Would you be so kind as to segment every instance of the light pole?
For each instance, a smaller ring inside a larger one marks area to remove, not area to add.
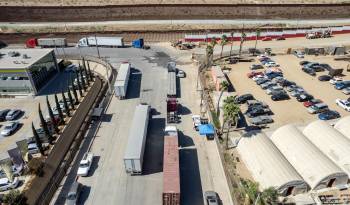
[[[95,39],[96,47],[99,60],[100,58],[101,60],[100,52],[99,51],[97,39],[96,34],[94,35]]]

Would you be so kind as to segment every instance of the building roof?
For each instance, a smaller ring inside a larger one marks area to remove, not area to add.
[[[333,178],[336,176],[346,176],[346,173],[344,172],[334,163],[325,155],[293,125],[286,125],[276,130],[272,135],[271,139],[276,146],[290,163],[310,186],[312,190],[313,189],[317,189],[321,182],[328,178]]]
[[[345,117],[344,117],[337,122],[334,127],[336,129],[340,132],[345,136],[350,139],[350,115]]]
[[[237,149],[242,159],[247,167],[251,173],[255,181],[259,182],[260,187],[262,190],[270,187],[274,187],[281,191],[288,185],[292,186],[295,185],[304,184],[307,188],[307,184],[272,142],[263,132],[254,132],[248,132],[245,136],[241,138],[238,144]]]
[[[0,69],[23,69],[27,68],[52,51],[54,50],[52,49],[1,49],[0,52]],[[11,53],[16,53],[18,56],[11,57]],[[25,54],[28,58],[24,58]]]
[[[164,136],[164,149],[163,162],[164,160],[163,167],[163,193],[180,193],[180,179],[179,160],[178,139],[178,138],[177,134],[173,136]]]
[[[319,120],[309,124],[303,131],[303,134],[320,150],[329,158],[347,173],[350,175],[350,140],[334,128],[324,121]]]

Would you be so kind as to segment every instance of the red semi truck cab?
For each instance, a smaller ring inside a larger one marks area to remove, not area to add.
[[[27,40],[26,43],[26,47],[29,48],[35,48],[37,45],[37,39],[35,38],[31,38]]]

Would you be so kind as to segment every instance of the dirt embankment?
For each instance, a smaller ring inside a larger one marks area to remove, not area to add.
[[[174,5],[157,5],[109,6],[93,7],[95,6],[73,7],[1,7],[0,17],[0,21],[5,22],[63,22],[86,21],[130,20],[159,19],[262,19],[317,19],[348,18],[350,13],[350,3],[348,4],[319,4],[315,5],[309,4],[299,4],[285,5],[267,4],[255,5],[251,4],[227,5],[186,5],[182,4]]]

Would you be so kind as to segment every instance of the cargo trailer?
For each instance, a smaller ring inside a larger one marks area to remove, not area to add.
[[[126,150],[124,156],[124,164],[126,172],[132,175],[142,174],[142,170],[143,158],[146,140],[148,124],[149,120],[150,106],[146,104],[141,104],[136,106],[135,113],[134,111],[133,121],[130,129],[128,142]]]
[[[175,97],[176,99],[177,95],[176,78],[176,73],[174,72],[168,72],[168,84],[167,97]]]
[[[79,41],[77,45],[79,47],[100,46],[98,47],[122,47],[124,46],[124,42],[122,37],[97,37],[92,36],[88,37],[85,37],[79,40]]]
[[[67,47],[67,40],[64,38],[31,38],[26,41],[26,47],[28,48],[32,48],[39,47],[46,48],[63,47]]]
[[[165,129],[164,145],[163,166],[163,192],[162,197],[163,205],[180,205],[180,187],[179,160],[178,139],[177,128],[174,126],[167,126]]]
[[[131,66],[129,63],[122,63],[119,68],[116,80],[114,85],[115,95],[117,97],[120,99],[124,99],[126,95],[127,91],[128,83],[130,74],[130,70]]]

